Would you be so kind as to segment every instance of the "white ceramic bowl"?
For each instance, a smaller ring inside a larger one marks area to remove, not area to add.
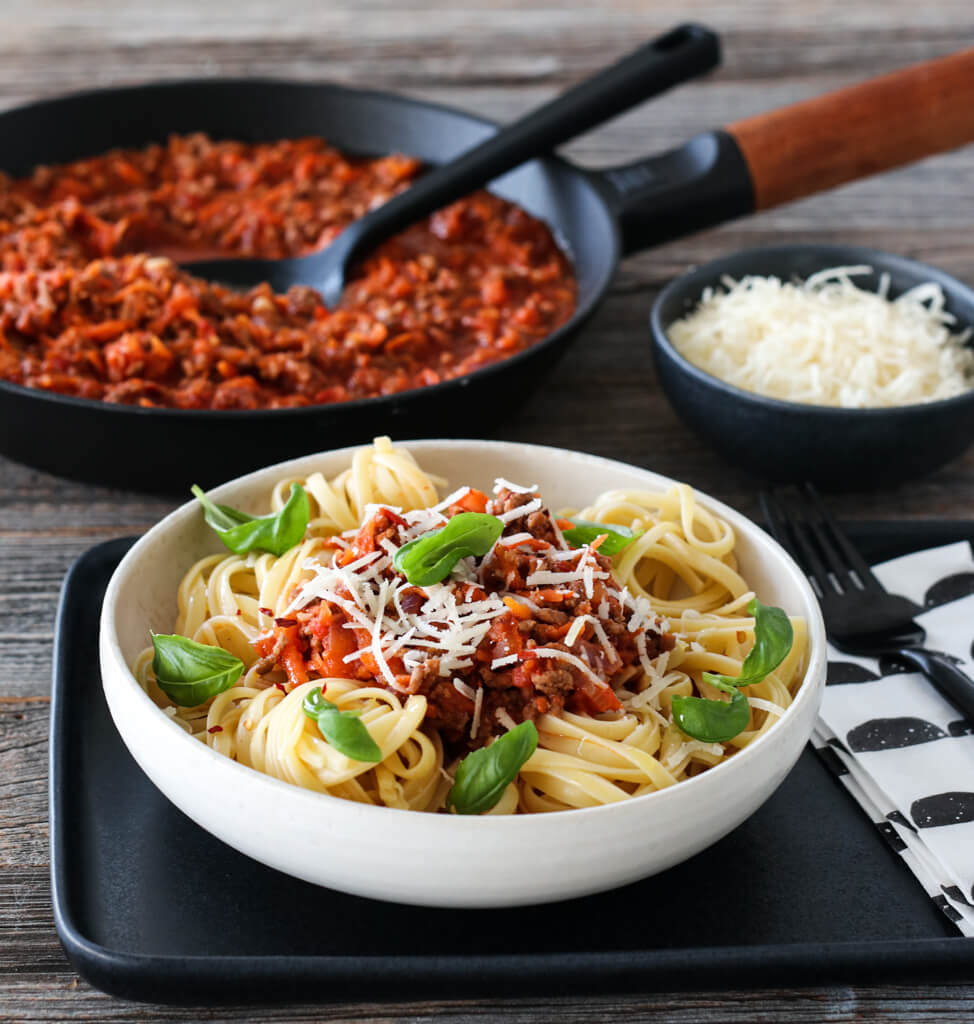
[[[727,506],[701,495],[702,503],[734,526],[743,573],[764,601],[806,618],[809,624],[810,664],[795,701],[773,729],[723,765],[658,793],[602,807],[539,815],[483,817],[434,815],[368,806],[301,789],[233,762],[192,738],[158,709],[141,688],[129,668],[153,631],[170,632],[175,621],[177,584],[193,561],[221,548],[193,501],[173,512],[137,542],[118,567],[108,587],[101,621],[100,652],[104,690],[115,724],[136,761],[163,793],[200,826],[247,855],[296,877],[347,892],[404,903],[456,907],[506,906],[550,901],[605,890],[660,872],[711,845],[746,819],[770,796],[796,761],[812,729],[826,674],[825,635],[817,601],[803,574],[780,547],[757,526]],[[551,507],[582,506],[602,491],[619,487],[661,489],[673,481],[626,464],[552,448],[499,442],[431,440],[406,444],[426,471],[446,477],[451,487],[469,484],[488,490],[496,476],[538,485]],[[272,483],[282,475],[336,474],[348,465],[353,448],[298,459],[245,476],[213,491],[214,499],[256,512],[264,508]]]

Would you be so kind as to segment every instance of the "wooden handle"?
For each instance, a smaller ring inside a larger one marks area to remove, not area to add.
[[[755,191],[755,210],[768,208],[974,141],[974,47],[956,54],[914,66],[878,78],[729,125],[726,129],[735,139],[748,165]]]

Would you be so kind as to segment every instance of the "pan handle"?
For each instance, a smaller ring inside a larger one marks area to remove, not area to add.
[[[723,130],[699,135],[675,151],[600,173],[620,222],[625,252],[638,250],[748,213],[772,207],[974,141],[974,47],[780,109],[732,123]]]
[[[891,73],[854,86],[730,124],[726,130],[734,137],[748,165],[755,192],[755,209],[762,210],[974,141],[974,47],[958,53]]]

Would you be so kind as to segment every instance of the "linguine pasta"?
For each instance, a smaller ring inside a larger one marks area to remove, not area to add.
[[[378,507],[396,518],[440,505],[444,481],[428,476],[408,452],[382,438],[355,453],[350,467],[330,481],[318,472],[301,480],[280,479],[269,498],[272,511],[283,508],[293,483],[302,483],[310,499],[311,518],[303,541],[279,557],[266,553],[209,555],[190,567],[179,588],[176,633],[225,649],[245,664],[237,683],[197,708],[175,707],[153,679],[151,647],[140,655],[134,670],[148,694],[183,728],[222,755],[290,783],[341,798],[407,810],[442,811],[460,755],[456,730],[445,729],[428,697],[404,684],[402,676],[366,678],[359,651],[345,657],[348,678],[295,675],[260,654],[278,623],[288,623],[315,584]],[[722,697],[702,676],[708,672],[736,677],[754,641],[754,620],[746,609],[754,594],[737,569],[733,529],[697,503],[691,487],[679,484],[664,492],[620,490],[603,493],[578,514],[585,520],[631,528],[639,535],[612,558],[610,587],[622,597],[626,616],[651,624],[662,641],[648,650],[639,636],[640,656],[612,666],[611,684],[584,701],[539,698],[523,713],[533,718],[540,742],[489,814],[534,813],[602,805],[654,792],[718,765],[770,729],[788,707],[802,679],[807,661],[807,633],[803,619],[791,619],[795,640],[785,660],[759,683],[746,688],[751,720],[743,731],[724,743],[691,739],[671,720],[673,696]],[[331,746],[301,705],[308,693],[318,688],[342,711],[356,711],[382,755],[377,763],[358,762]],[[463,737],[472,747],[516,724],[501,706],[488,718],[483,698],[457,677],[452,685],[477,707],[472,727]],[[389,659],[417,641],[410,632],[385,648]],[[566,626],[569,642],[581,633]],[[513,656],[492,662],[506,668]]]

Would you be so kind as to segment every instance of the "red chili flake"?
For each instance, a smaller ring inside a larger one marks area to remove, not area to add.
[[[223,731],[223,727],[219,725],[216,725],[207,729],[208,733],[218,733]]]
[[[242,609],[238,608],[235,613],[237,616],[241,616],[242,614]]]
[[[265,607],[261,607],[257,610],[262,614],[268,616],[273,616],[273,610]]]
[[[275,682],[273,685],[286,695],[288,691],[286,687],[283,683],[279,682]]]
[[[282,618],[275,618],[275,625],[283,628],[295,626],[297,625],[297,620],[293,618]]]

